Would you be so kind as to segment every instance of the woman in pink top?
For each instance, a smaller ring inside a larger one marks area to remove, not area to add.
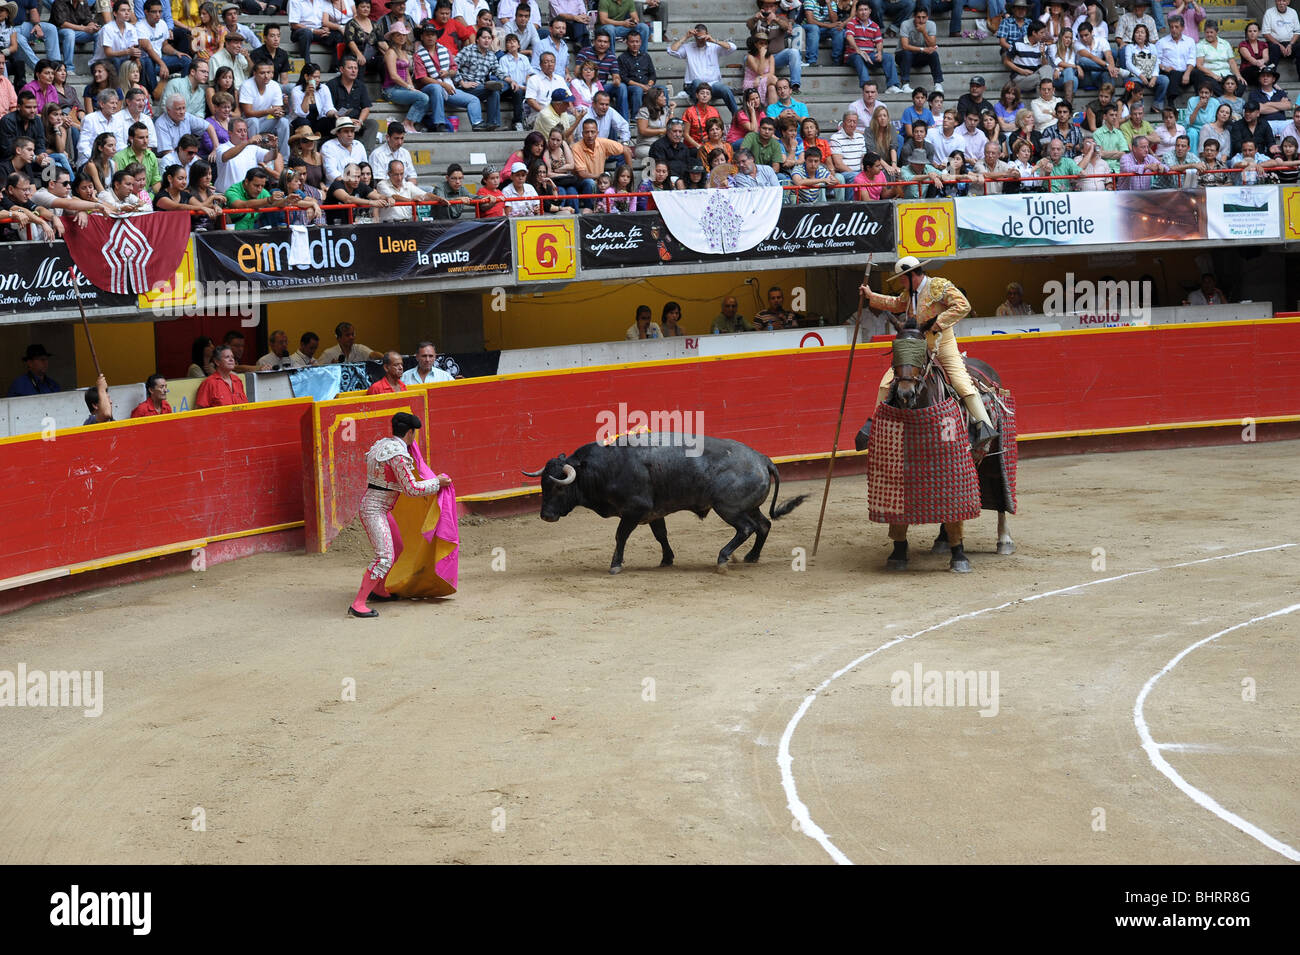
[[[733,116],[727,136],[728,142],[735,146],[751,132],[757,132],[760,120],[765,114],[758,91],[751,87],[744,87],[742,106]]]
[[[53,86],[55,70],[54,64],[50,61],[43,59],[37,63],[38,68],[35,74],[36,78],[22,87],[23,91],[30,91],[36,96],[38,111],[43,112],[47,106],[53,104],[58,105],[60,101],[59,91]]]
[[[1182,16],[1184,24],[1184,36],[1190,37],[1194,42],[1199,42],[1200,38],[1199,26],[1206,19],[1206,15],[1199,3],[1182,0],[1173,0],[1173,8],[1167,12],[1166,17],[1177,14]]]
[[[768,54],[768,38],[751,36],[747,42],[747,51],[742,89],[758,89],[760,97],[760,102],[766,106],[777,101],[775,86],[776,79],[774,58]]]

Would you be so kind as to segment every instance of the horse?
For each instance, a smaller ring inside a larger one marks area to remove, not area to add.
[[[934,355],[925,345],[926,335],[937,321],[937,317],[917,327],[914,322],[903,323],[891,317],[891,321],[898,333],[892,347],[893,380],[886,403],[898,408],[923,409],[943,401],[945,396],[941,372]],[[996,552],[1001,556],[1015,553],[1015,544],[1010,534],[1007,507],[1011,501],[999,456],[1003,453],[1002,427],[997,427],[999,438],[970,448],[978,476],[982,508],[998,511],[998,535]],[[950,553],[950,571],[957,573],[970,573],[972,567],[964,551],[963,522],[943,523],[932,547],[932,554]],[[889,524],[889,535],[894,547],[885,565],[889,571],[903,571],[908,565],[907,524]],[[996,392],[1001,390],[1001,379],[993,368],[983,361],[968,358],[965,362],[973,380]],[[988,409],[996,427],[1003,411],[994,400]],[[922,342],[921,352],[926,356],[924,366],[916,364],[918,353],[916,341]],[[859,436],[859,451],[865,446],[865,429]],[[986,390],[983,394],[987,407],[990,403]]]

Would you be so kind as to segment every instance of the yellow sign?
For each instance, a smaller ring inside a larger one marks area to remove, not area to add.
[[[900,258],[906,255],[913,255],[923,259],[953,256],[957,248],[956,237],[955,204],[951,201],[897,203],[897,254]]]
[[[1291,241],[1300,241],[1300,186],[1289,186],[1283,188],[1283,207],[1285,211],[1285,223],[1283,239]]]
[[[138,307],[142,310],[165,309],[176,309],[197,305],[197,274],[194,241],[192,235],[188,242],[185,255],[167,286],[142,294],[138,295]]]
[[[572,279],[576,277],[576,222],[572,219],[553,218],[541,219],[522,218],[515,221],[517,257],[517,281],[550,281]]]

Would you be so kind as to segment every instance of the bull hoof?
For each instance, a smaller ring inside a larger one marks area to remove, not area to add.
[[[886,569],[889,571],[898,572],[905,571],[909,565],[907,559],[897,559],[889,558],[886,563]]]
[[[938,555],[948,554],[951,550],[950,543],[946,540],[940,539],[936,539],[932,546],[931,553]]]
[[[725,562],[721,562],[716,565],[716,571],[718,574],[725,575],[727,572],[727,565]]]
[[[622,565],[611,565],[609,572],[612,575],[616,575],[620,573],[622,569]]]
[[[1014,541],[998,542],[996,553],[1000,555],[1010,555],[1016,552]]]
[[[950,571],[954,573],[969,573],[973,570],[969,561],[970,560],[963,559],[959,560],[953,560],[950,564]]]

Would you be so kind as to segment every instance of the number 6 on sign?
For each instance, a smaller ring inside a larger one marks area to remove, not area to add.
[[[956,251],[955,206],[950,200],[931,203],[900,203],[896,205],[897,215],[897,256],[914,255],[921,258],[951,257]]]
[[[515,221],[517,258],[516,262],[517,282],[572,280],[576,275],[576,229],[574,220],[520,219]]]

